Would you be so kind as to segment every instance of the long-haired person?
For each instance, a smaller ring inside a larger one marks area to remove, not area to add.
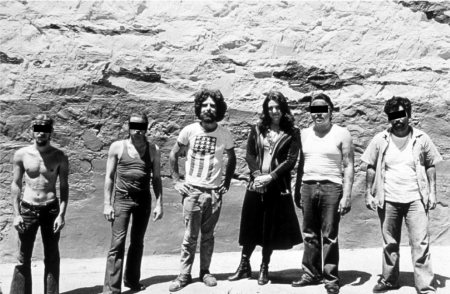
[[[296,215],[290,187],[291,179],[291,172],[295,165],[301,146],[299,129],[294,126],[294,118],[291,113],[285,98],[281,92],[272,91],[266,95],[263,104],[263,111],[260,121],[252,128],[248,139],[246,160],[250,170],[250,181],[245,195],[242,212],[239,239],[239,244],[243,246],[241,262],[235,274],[227,279],[233,281],[251,277],[251,268],[249,260],[256,246],[262,246],[262,260],[258,282],[259,286],[269,283],[268,270],[272,250],[289,249],[302,242],[299,223]]]

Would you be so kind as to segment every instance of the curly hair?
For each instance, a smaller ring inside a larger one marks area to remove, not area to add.
[[[279,106],[281,113],[281,117],[279,125],[281,130],[285,132],[291,131],[294,127],[295,123],[295,119],[291,113],[290,109],[288,105],[287,100],[284,95],[280,92],[276,91],[270,91],[266,96],[263,103],[263,111],[260,117],[260,121],[258,124],[259,129],[262,133],[269,129],[271,124],[271,118],[269,114],[269,109],[268,105],[271,100],[277,102]]]
[[[219,90],[215,89],[202,89],[195,94],[194,104],[195,110],[195,114],[198,119],[200,119],[202,105],[204,101],[208,99],[209,97],[215,102],[216,106],[216,119],[215,117],[216,122],[220,122],[225,116],[227,109],[227,105],[222,94]]]
[[[410,99],[397,96],[393,96],[391,99],[387,100],[385,105],[384,108],[384,112],[387,114],[398,110],[399,106],[400,107],[401,105],[408,115],[409,119],[411,116],[411,104]]]

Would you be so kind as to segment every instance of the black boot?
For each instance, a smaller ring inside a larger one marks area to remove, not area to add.
[[[231,276],[228,277],[229,282],[230,281],[234,281],[239,280],[245,278],[250,279],[251,277],[251,266],[248,258],[243,256],[235,274]]]
[[[261,265],[260,272],[258,280],[258,285],[264,285],[268,283],[269,282],[268,271],[268,263],[264,263],[264,261]]]

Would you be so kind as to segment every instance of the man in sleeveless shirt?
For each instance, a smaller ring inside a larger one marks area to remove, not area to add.
[[[14,270],[10,294],[32,294],[31,258],[37,232],[40,227],[44,251],[44,294],[59,294],[60,259],[59,246],[60,232],[65,224],[65,215],[69,192],[68,177],[69,164],[68,159],[64,152],[50,145],[50,141],[53,130],[53,121],[48,115],[40,114],[32,118],[31,129],[34,144],[20,149],[14,154],[13,165],[13,178],[11,189],[14,219],[13,224],[19,235],[19,251],[18,262]],[[60,196],[58,201],[56,189],[58,178],[60,186]],[[24,178],[26,185],[21,199],[22,182]]]
[[[314,123],[311,127],[303,130],[301,134],[302,152],[297,177],[295,192],[295,204],[303,210],[303,216],[304,252],[302,266],[304,272],[301,279],[292,283],[293,288],[319,284],[323,281],[328,294],[339,293],[338,263],[339,259],[338,234],[340,218],[351,210],[351,195],[354,173],[354,153],[352,139],[348,130],[330,122],[334,105],[326,94],[319,94],[311,98],[310,107],[311,117]]]
[[[391,127],[375,136],[360,159],[368,164],[366,180],[366,205],[368,209],[378,212],[380,220],[383,239],[383,257],[382,276],[373,289],[373,293],[383,293],[400,287],[398,283],[399,275],[399,251],[402,222],[404,218],[408,231],[410,244],[412,248],[412,256],[414,269],[415,285],[419,293],[436,293],[433,283],[434,275],[432,269],[429,248],[428,219],[430,210],[435,209],[437,201],[436,194],[436,173],[435,166],[442,158],[429,137],[423,132],[409,125],[409,121],[411,117],[411,103],[409,99],[400,97],[393,97],[385,103],[384,111],[388,117]]]
[[[110,249],[108,253],[103,294],[121,293],[122,271],[127,231],[131,215],[132,219],[130,241],[124,275],[124,285],[135,291],[145,290],[146,286],[140,283],[140,270],[144,244],[144,238],[151,212],[151,203],[150,182],[151,180],[156,200],[156,206],[153,212],[153,221],[161,219],[163,215],[162,200],[162,186],[160,174],[160,151],[156,145],[148,143],[145,136],[148,126],[148,120],[146,114],[131,115],[128,121],[129,131],[129,139],[115,142],[111,145],[108,155],[104,194],[104,216],[112,225],[112,236]],[[112,204],[113,189],[115,190],[114,203]]]
[[[214,276],[210,274],[209,269],[214,248],[214,229],[219,218],[222,202],[222,195],[228,191],[235,168],[236,160],[234,149],[234,142],[231,132],[217,123],[224,118],[227,106],[220,91],[203,89],[195,94],[195,114],[201,121],[189,125],[183,128],[170,154],[170,161],[174,183],[174,187],[183,197],[183,209],[185,232],[181,248],[181,258],[180,275],[170,284],[169,292],[179,291],[192,281],[191,272],[196,250],[198,236],[201,231],[200,252],[200,272],[199,276],[206,286],[216,286],[217,282]],[[187,151],[185,167],[185,181],[181,181],[178,169],[178,158],[183,149]],[[225,178],[222,182],[223,153],[226,152],[228,159]]]

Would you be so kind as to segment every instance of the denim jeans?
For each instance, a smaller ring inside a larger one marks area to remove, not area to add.
[[[434,274],[433,274],[429,248],[428,221],[428,215],[421,200],[417,200],[410,203],[403,203],[385,202],[384,209],[377,208],[380,220],[383,239],[383,280],[393,285],[397,285],[399,276],[399,261],[400,257],[399,250],[402,222],[404,218],[409,236],[409,243],[411,247],[412,260],[414,268],[414,274],[416,287],[419,293],[433,293],[436,291],[433,285]]]
[[[20,206],[20,215],[22,216],[25,228],[23,233],[19,233],[19,251],[18,262],[14,269],[13,277],[10,292],[12,294],[32,294],[31,260],[32,253],[37,232],[40,226],[44,252],[44,263],[45,267],[44,274],[44,294],[55,294],[59,293],[60,259],[59,246],[60,233],[54,233],[53,229],[55,220],[59,213],[59,203],[56,199],[52,204],[44,207],[25,207],[23,202]]]
[[[132,221],[130,236],[130,241],[124,275],[124,282],[134,286],[140,282],[140,271],[144,245],[144,238],[151,212],[151,196],[149,190],[136,193],[123,194],[116,192],[113,208],[114,208],[115,217],[112,223],[112,236],[110,249],[108,253],[103,293],[108,294],[115,293],[121,293],[121,287],[123,264],[125,249],[126,237],[131,215]]]
[[[184,216],[185,232],[181,248],[181,265],[180,272],[183,274],[190,274],[194,260],[197,244],[198,236],[201,231],[200,258],[200,269],[205,270],[209,269],[214,248],[214,230],[219,218],[222,202],[221,195],[216,192],[212,189],[191,186],[188,194],[183,198],[183,212]]]
[[[333,284],[339,285],[338,269],[339,257],[338,235],[340,218],[338,211],[340,199],[342,198],[342,185],[327,181],[313,182],[302,182],[301,193],[303,208],[304,254],[303,256],[302,267],[305,273],[312,279],[318,281],[323,279],[326,285]],[[323,260],[323,271],[322,268],[322,258]]]

